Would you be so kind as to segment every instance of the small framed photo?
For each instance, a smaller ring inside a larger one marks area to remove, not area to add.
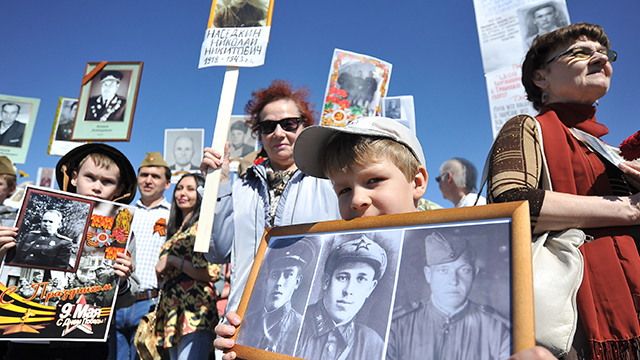
[[[435,210],[421,213],[402,214],[272,228],[266,231],[259,249],[238,310],[244,319],[235,337],[236,344],[234,348],[239,358],[260,359],[296,358],[318,360],[327,358],[392,359],[454,358],[505,359],[513,353],[535,345],[529,211],[526,201],[475,208]],[[455,345],[444,347],[440,346],[445,336]]]
[[[48,150],[48,155],[64,156],[69,151],[85,143],[86,142],[70,141],[78,105],[78,99],[61,97],[58,103],[58,107],[50,139]]]
[[[204,129],[188,129],[165,129],[164,158],[172,172],[172,182],[177,182],[181,176],[187,173],[193,173],[198,172],[203,155],[204,143]]]
[[[397,96],[395,97],[387,97],[382,99],[382,116],[396,120],[412,130],[414,134],[416,133],[415,116],[414,101],[413,96]]]
[[[6,261],[7,265],[76,272],[78,265],[78,258],[82,251],[84,242],[90,223],[90,217],[93,207],[93,202],[80,198],[40,190],[34,187],[28,189],[15,226],[19,228],[15,250],[8,253]]]
[[[76,115],[70,140],[77,141],[129,141],[143,66],[143,62],[109,62],[97,72],[92,72],[101,63],[86,63],[85,76],[79,97]]]
[[[238,164],[244,156],[256,150],[258,141],[256,137],[254,137],[250,128],[245,124],[250,117],[246,115],[232,115],[230,121],[230,127],[228,137],[230,145],[230,165],[231,171],[237,171]]]
[[[37,186],[54,189],[55,185],[55,168],[49,168],[39,167],[38,170],[36,181]]]
[[[24,164],[26,160],[27,155],[32,134],[35,124],[40,102],[40,99],[5,95],[0,95],[0,155],[9,157],[14,164]]]

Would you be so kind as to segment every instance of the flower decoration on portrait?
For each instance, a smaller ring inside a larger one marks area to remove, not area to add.
[[[128,238],[128,232],[120,228],[115,228],[113,231],[112,237],[116,242],[121,243],[126,243],[126,242]]]
[[[640,158],[640,131],[636,132],[636,133],[629,137],[620,144],[619,148],[624,159],[630,161]]]

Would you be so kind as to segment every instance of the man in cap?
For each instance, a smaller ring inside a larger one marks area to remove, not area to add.
[[[230,144],[229,155],[230,159],[241,159],[246,155],[254,151],[253,147],[245,143],[245,136],[248,129],[245,125],[243,121],[237,121],[232,124],[230,129],[229,140]]]
[[[136,273],[140,281],[140,292],[136,303],[129,307],[117,310],[115,324],[112,328],[109,344],[111,354],[117,354],[117,359],[139,359],[135,346],[133,342],[137,327],[142,317],[148,313],[151,306],[155,304],[158,294],[158,285],[155,270],[161,246],[165,243],[165,230],[171,205],[164,197],[164,193],[171,185],[171,172],[159,151],[147,153],[138,170],[137,182],[140,198],[136,203],[136,212],[130,228],[136,241]]]
[[[124,111],[125,110],[126,98],[117,94],[123,75],[121,71],[102,71],[100,74],[101,88],[101,95],[97,96],[93,96],[89,98],[86,111],[85,120],[96,121],[123,121]]]
[[[427,264],[424,268],[425,278],[431,289],[431,298],[427,301],[418,303],[411,309],[395,309],[388,343],[387,359],[477,359],[481,360],[498,359],[507,359],[510,355],[510,332],[507,320],[503,318],[490,307],[477,304],[468,299],[478,269],[475,265],[475,252],[467,245],[467,240],[454,236],[444,237],[439,231],[426,236],[425,243]]]
[[[17,103],[4,103],[1,108],[0,117],[1,117],[0,128],[0,145],[16,147],[21,147],[25,128],[26,125],[16,120],[21,108]]]
[[[63,269],[68,269],[72,268],[69,261],[74,248],[72,239],[58,233],[58,230],[62,223],[63,215],[57,210],[50,209],[46,211],[41,219],[40,230],[35,230],[30,232],[17,242],[16,247],[16,254],[11,262],[13,263]]]
[[[296,352],[296,357],[314,360],[372,359],[381,357],[384,345],[379,333],[364,325],[353,320],[375,288],[386,270],[387,260],[386,251],[378,244],[362,234],[355,239],[347,241],[339,245],[330,252],[325,263],[322,298],[315,304],[308,306]]]
[[[311,245],[306,240],[299,240],[292,245],[284,247],[271,249],[265,262],[268,276],[265,296],[263,306],[258,310],[248,314],[245,318],[247,331],[242,336],[243,344],[249,346],[287,355],[293,355],[294,347],[302,321],[302,315],[292,307],[291,298],[302,282],[303,276],[302,272],[306,269],[310,261],[314,259],[314,251]]]

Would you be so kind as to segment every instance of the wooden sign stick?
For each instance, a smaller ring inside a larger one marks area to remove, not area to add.
[[[194,246],[194,250],[198,252],[208,252],[209,248],[214,218],[215,207],[217,202],[217,197],[221,176],[221,167],[216,170],[209,169],[207,175],[205,183],[196,238]],[[212,148],[224,153],[224,149],[228,134],[239,74],[239,67],[228,66],[225,73],[218,111],[212,144]]]

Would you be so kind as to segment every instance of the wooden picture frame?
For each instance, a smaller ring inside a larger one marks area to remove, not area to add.
[[[237,312],[244,320],[234,337],[236,344],[233,349],[240,359],[285,359],[304,358],[313,360],[325,357],[322,337],[328,335],[335,323],[344,325],[356,340],[348,351],[359,352],[353,356],[370,359],[404,358],[429,358],[433,355],[424,353],[424,331],[410,343],[412,333],[407,333],[405,324],[410,320],[414,325],[433,312],[434,303],[439,309],[458,307],[453,313],[480,317],[481,331],[469,331],[485,337],[475,342],[490,343],[487,358],[499,358],[535,346],[530,224],[528,201],[475,207],[439,210],[280,227],[267,229],[259,248]],[[453,296],[434,273],[443,266],[456,268],[455,273],[466,274],[466,290],[457,290]],[[410,354],[417,348],[415,341],[420,341],[422,354]],[[464,351],[477,352],[471,344],[466,348],[460,344]],[[345,355],[338,342],[335,350]],[[344,279],[358,279],[351,282]]]
[[[86,63],[85,74],[78,99],[78,105],[70,141],[129,141],[143,66],[143,62],[104,62],[102,63]]]

